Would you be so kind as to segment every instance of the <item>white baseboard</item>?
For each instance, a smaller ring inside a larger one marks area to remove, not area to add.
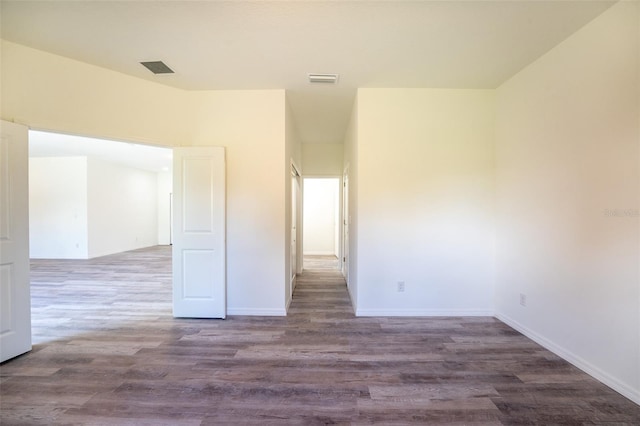
[[[502,314],[496,314],[495,317],[537,343],[583,371],[635,403],[640,405],[640,390],[634,389],[593,365],[577,355],[540,335],[507,316]]]
[[[286,309],[267,309],[245,308],[227,308],[227,315],[250,316],[286,316]]]
[[[426,317],[445,316],[454,317],[458,316],[462,317],[467,316],[486,316],[493,317],[495,313],[491,310],[449,310],[427,309],[406,310],[406,309],[399,310],[381,309],[358,309],[355,316],[370,317],[374,316],[387,317]]]
[[[305,250],[304,255],[314,255],[331,256],[335,256],[337,257],[336,253],[333,251],[306,251]]]

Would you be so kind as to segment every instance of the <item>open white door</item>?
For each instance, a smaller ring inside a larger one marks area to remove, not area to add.
[[[223,147],[174,148],[173,190],[173,316],[178,317],[205,318],[226,318],[225,205],[225,152]]]
[[[26,126],[0,121],[0,295],[0,363],[31,350],[30,286],[29,275],[28,194],[28,130]]]

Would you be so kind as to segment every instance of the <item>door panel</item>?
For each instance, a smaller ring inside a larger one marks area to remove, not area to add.
[[[1,120],[0,125],[0,362],[7,360],[31,350],[30,286],[29,277],[28,210],[28,128]]]
[[[210,318],[226,318],[226,267],[225,244],[225,152],[223,147],[174,148],[173,237],[173,313],[175,317]]]

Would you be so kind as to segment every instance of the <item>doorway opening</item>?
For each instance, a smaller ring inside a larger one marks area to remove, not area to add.
[[[171,315],[171,239],[172,149],[131,143],[38,131],[29,131],[29,239],[31,266],[32,331],[35,344],[64,334],[90,330],[94,325],[88,322],[83,330],[83,315],[96,323],[140,319],[146,316]],[[77,328],[67,330],[56,326],[59,317],[73,318]],[[130,313],[125,308],[141,303],[145,306],[144,312]],[[76,306],[68,312],[68,306]]]
[[[340,178],[328,177],[330,178],[304,178],[303,183],[303,249],[304,269],[327,269],[336,270],[340,268],[341,245],[340,206]]]

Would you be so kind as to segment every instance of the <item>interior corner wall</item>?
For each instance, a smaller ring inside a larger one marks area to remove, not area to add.
[[[406,89],[359,89],[358,94],[358,300],[357,315],[423,316],[436,315],[492,315],[494,283],[494,189],[493,180],[494,92],[489,90]],[[403,283],[404,291],[399,291],[399,282]]]
[[[619,2],[498,88],[496,138],[497,241],[496,311],[499,318],[563,357],[636,402],[640,403],[640,247],[640,167],[639,2]]]
[[[285,162],[285,94],[284,90],[212,91],[191,93],[191,103],[194,107],[192,145],[225,146],[227,174],[227,311],[229,315],[286,315],[285,296],[287,279],[285,254],[288,245],[286,225]]]
[[[88,259],[87,186],[87,157],[37,157],[29,159],[29,223],[30,257],[36,259]]]
[[[114,164],[88,157],[87,179],[88,252],[90,258],[157,245],[158,214],[157,191],[157,173],[150,172]]]
[[[305,176],[315,177],[326,176],[341,176],[343,172],[343,152],[344,148],[343,144],[302,144],[302,166],[305,172]]]

